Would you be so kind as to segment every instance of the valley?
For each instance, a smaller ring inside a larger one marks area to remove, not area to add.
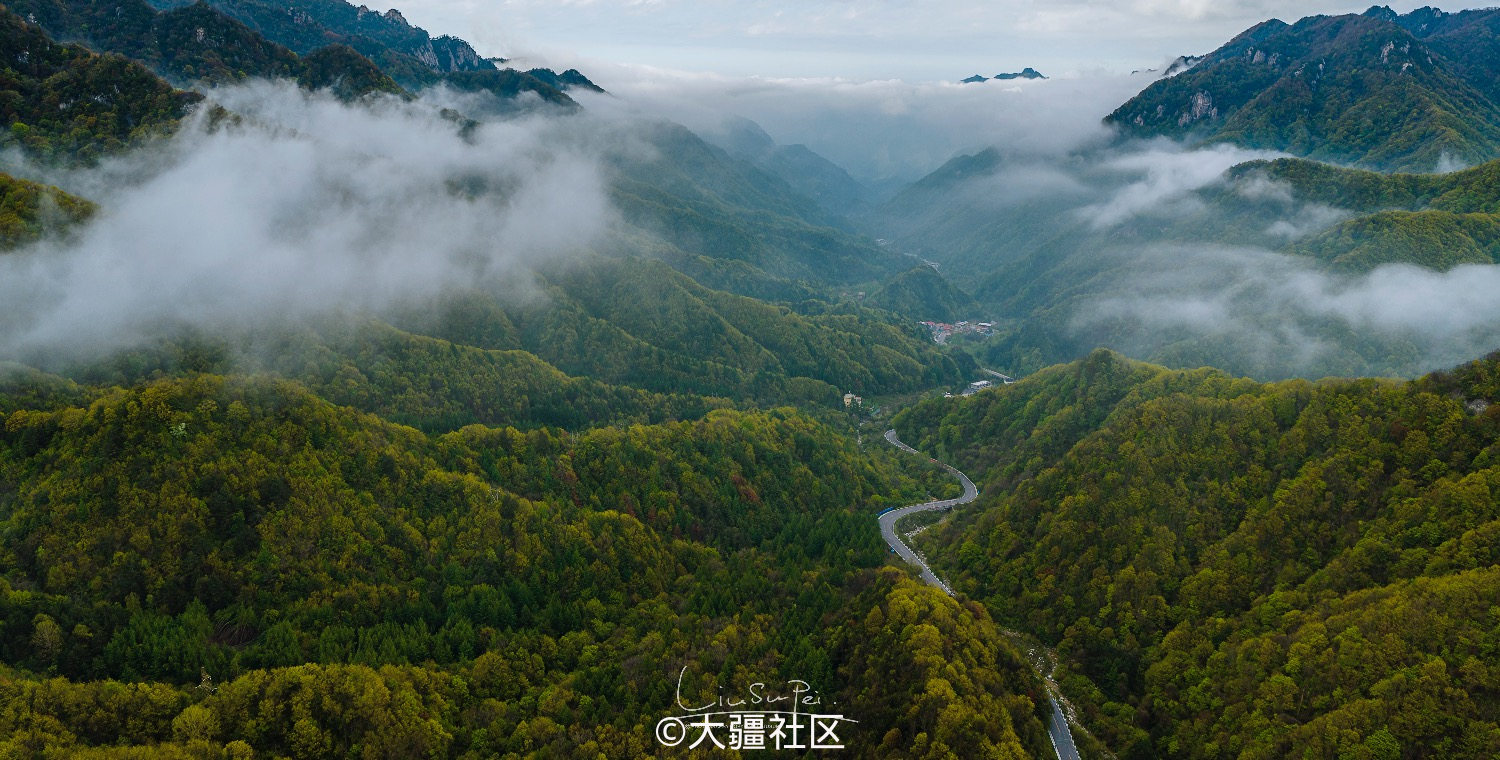
[[[16,1],[0,14],[0,470],[0,756],[29,758],[714,757],[815,751],[759,728],[777,708],[729,698],[796,683],[838,727],[837,754],[869,758],[1483,758],[1500,756],[1500,353],[1500,45],[1500,10],[1369,11],[1257,22],[1213,51],[1115,75],[1071,73],[1056,59],[990,64],[969,83],[725,76],[545,55],[481,25],[473,42],[408,22],[436,7],[376,10],[335,0]],[[634,14],[687,13],[646,3]]]

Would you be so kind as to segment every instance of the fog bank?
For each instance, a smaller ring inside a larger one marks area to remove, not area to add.
[[[459,285],[526,277],[527,267],[580,250],[598,236],[612,218],[597,158],[583,140],[560,139],[556,121],[541,116],[478,126],[467,133],[430,103],[389,99],[351,106],[285,83],[260,82],[212,92],[213,98],[244,118],[240,125],[210,130],[201,115],[165,145],[117,158],[96,169],[51,178],[100,205],[100,214],[66,239],[47,240],[0,258],[0,356],[55,352],[76,355],[122,347],[182,325],[211,331],[346,310],[377,310]]]

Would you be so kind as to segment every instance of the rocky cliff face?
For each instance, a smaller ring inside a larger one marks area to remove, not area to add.
[[[436,63],[428,64],[442,71],[472,71],[492,69],[495,65],[479,55],[470,44],[463,40],[452,36],[444,35],[431,40],[427,49],[432,51]]]
[[[1106,119],[1136,137],[1166,136],[1223,142],[1381,169],[1432,171],[1446,154],[1468,164],[1500,157],[1500,45],[1490,28],[1500,24],[1500,11],[1478,11],[1434,16],[1430,13],[1400,16],[1378,9],[1363,15],[1309,17],[1291,25],[1273,20],[1253,27],[1191,67],[1160,78]],[[1411,114],[1427,115],[1413,122]]]

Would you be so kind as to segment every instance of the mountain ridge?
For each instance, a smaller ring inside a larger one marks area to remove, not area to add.
[[[274,5],[248,0],[165,2],[153,7],[144,0],[121,0],[109,9],[89,0],[11,0],[9,9],[41,27],[53,39],[78,41],[98,51],[118,54],[134,59],[181,86],[231,83],[255,77],[291,78],[320,83],[341,83],[337,90],[350,97],[376,92],[398,93],[446,83],[460,90],[491,92],[508,101],[528,92],[553,107],[576,108],[577,104],[557,87],[525,72],[499,68],[473,51],[467,42],[448,36],[434,38],[399,16],[359,9],[341,0],[296,0],[301,5]],[[557,79],[565,86],[581,85],[582,75]],[[319,19],[328,19],[336,28],[325,27]],[[310,65],[304,60],[321,50]]]
[[[1154,83],[1105,118],[1129,137],[1167,136],[1199,142],[1227,142],[1381,169],[1428,170],[1446,160],[1474,163],[1500,156],[1500,91],[1494,84],[1495,65],[1485,63],[1495,52],[1487,25],[1500,21],[1500,12],[1489,10],[1437,15],[1420,11],[1397,17],[1377,10],[1363,14],[1306,17],[1291,25],[1275,19],[1251,27],[1186,71]]]

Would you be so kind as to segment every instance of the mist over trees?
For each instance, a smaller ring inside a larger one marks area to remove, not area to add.
[[[335,2],[17,2],[0,13],[0,102],[8,118],[0,177],[0,755],[105,757],[668,757],[656,725],[690,698],[804,680],[850,722],[840,735],[852,757],[1053,757],[1052,698],[1064,697],[1087,757],[1490,757],[1499,754],[1494,621],[1499,358],[1500,266],[1491,12],[1342,15],[1258,26],[1187,69],[969,85],[525,69],[381,11]],[[958,493],[948,471],[885,445],[890,425],[910,444],[973,475],[982,496],[909,537],[956,594],[924,585],[879,539],[877,512]],[[967,325],[943,345],[921,321]],[[1001,386],[950,398],[979,378]]]

